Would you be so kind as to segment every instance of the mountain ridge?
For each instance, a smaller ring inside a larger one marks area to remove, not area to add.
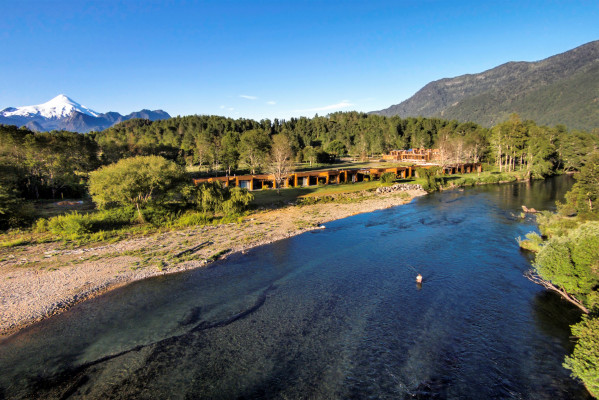
[[[64,94],[60,94],[47,102],[38,105],[17,107],[8,107],[0,111],[0,124],[24,126],[34,131],[66,130],[84,133],[91,131],[100,131],[127,120],[137,118],[147,119],[151,121],[170,118],[169,114],[162,110],[152,110],[144,109],[125,115],[112,111],[105,113],[99,113],[73,100]]]
[[[505,63],[480,73],[462,75],[452,78],[445,78],[430,82],[408,99],[398,104],[370,113],[388,116],[398,115],[402,117],[415,116],[436,117],[476,122],[486,126],[491,126],[505,119],[512,113],[518,113],[523,119],[533,119],[539,123],[551,125],[564,124],[571,128],[590,130],[599,127],[599,83],[597,72],[599,65],[599,41],[593,41],[568,51],[534,62],[514,61]],[[564,109],[571,110],[564,114]]]

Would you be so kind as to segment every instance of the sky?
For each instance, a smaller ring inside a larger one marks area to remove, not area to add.
[[[591,1],[430,1],[426,0],[362,1],[286,1],[222,0],[216,1],[0,0],[0,108],[41,104],[62,93],[97,112],[115,111],[125,114],[142,109],[163,109],[171,115],[220,115],[235,118],[267,119],[322,115],[337,111],[370,111],[383,109],[407,99],[429,82],[439,79],[484,71],[509,61],[537,61],[599,39],[599,1]]]

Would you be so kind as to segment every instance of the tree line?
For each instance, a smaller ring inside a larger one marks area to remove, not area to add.
[[[579,170],[588,155],[599,146],[599,132],[568,131],[564,126],[549,127],[539,126],[532,121],[523,121],[516,115],[490,129],[470,122],[464,123],[436,118],[409,118],[387,117],[356,112],[338,112],[324,116],[305,117],[271,121],[267,119],[259,121],[200,115],[177,117],[159,121],[129,120],[103,131],[84,134],[63,131],[35,133],[27,129],[0,125],[0,215],[6,216],[19,199],[33,199],[73,197],[86,195],[88,174],[103,165],[136,156],[160,156],[183,166],[195,166],[203,175],[254,173],[277,173],[284,176],[290,165],[272,166],[275,152],[288,161],[307,163],[332,163],[341,156],[350,156],[357,160],[375,157],[394,149],[425,148],[439,148],[441,157],[440,163],[467,162],[485,162],[507,171],[520,170],[532,177],[547,176],[557,169]]]
[[[535,233],[527,234],[529,247],[537,252],[533,263],[534,271],[530,276],[533,281],[559,293],[565,298],[579,307],[584,313],[581,321],[571,326],[573,337],[576,341],[573,353],[565,359],[564,366],[572,371],[573,376],[581,379],[592,395],[599,398],[599,206],[599,152],[595,151],[591,154],[575,176],[576,182],[567,194],[564,203],[557,203],[557,213],[544,212],[537,218],[543,238]]]

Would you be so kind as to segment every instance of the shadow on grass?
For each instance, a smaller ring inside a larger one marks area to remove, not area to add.
[[[289,202],[294,202],[301,197],[316,192],[317,187],[303,187],[299,188],[282,188],[278,194],[276,189],[268,189],[256,191],[253,191],[254,199],[250,205],[255,208],[262,207],[267,207],[267,208],[279,206]]]

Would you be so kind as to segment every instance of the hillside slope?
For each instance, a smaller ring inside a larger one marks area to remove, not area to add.
[[[562,124],[574,129],[592,130],[599,127],[599,41],[594,41],[564,53],[536,62],[510,62],[484,72],[443,79],[429,83],[410,98],[401,103],[373,113],[388,116],[398,115],[402,117],[413,116],[432,116],[463,121],[473,121],[487,126],[491,126],[507,118],[509,114],[516,112],[524,119],[532,119],[541,124],[553,125]]]

